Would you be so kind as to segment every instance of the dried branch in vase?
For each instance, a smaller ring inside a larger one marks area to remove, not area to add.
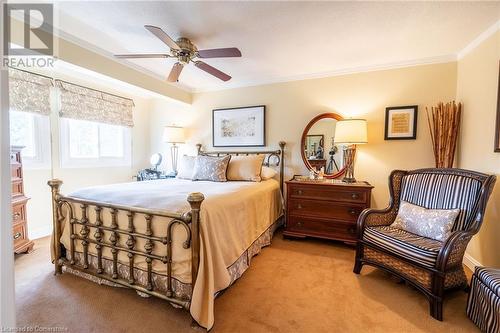
[[[426,108],[428,123],[430,131],[435,161],[435,166],[438,168],[451,168],[453,165],[457,143],[460,125],[462,105],[461,103],[456,104],[454,101],[444,104],[441,102],[435,107],[431,107],[430,113],[428,108]]]

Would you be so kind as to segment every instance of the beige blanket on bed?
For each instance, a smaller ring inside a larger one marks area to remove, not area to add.
[[[190,312],[194,319],[202,326],[210,329],[214,322],[214,301],[215,293],[229,286],[231,278],[227,268],[273,223],[282,215],[282,200],[278,182],[272,179],[258,183],[252,182],[226,182],[220,183],[174,179],[117,184],[85,188],[67,195],[76,198],[164,211],[184,212],[189,211],[190,207],[186,200],[190,192],[201,192],[206,196],[200,211],[201,220],[200,229],[201,239],[200,262],[198,277],[192,295]],[[173,276],[185,283],[191,283],[191,250],[182,248],[182,243],[185,239],[185,231],[178,226],[174,229],[173,240]],[[165,236],[168,218],[157,218],[153,222],[153,232],[155,236]],[[144,233],[146,224],[143,215],[134,217],[136,232]],[[153,260],[153,272],[166,275],[166,265]],[[61,241],[69,250],[70,238],[66,220]],[[127,216],[122,211],[118,217],[118,225],[124,230],[127,225]],[[110,225],[111,217],[109,212],[103,211],[101,215],[104,225]],[[152,253],[166,255],[166,246],[156,245]],[[119,253],[119,261],[128,265],[127,253]],[[141,260],[136,260],[135,266],[145,269],[145,262],[141,256]],[[111,252],[106,247],[103,251],[103,257],[112,259]],[[144,248],[144,240],[138,238],[136,248]],[[82,252],[81,242],[76,241],[75,251]],[[89,212],[90,222],[94,221],[95,213],[92,208]],[[119,244],[125,245],[126,237],[122,236],[119,240]],[[95,254],[95,247],[89,244],[89,252]],[[105,231],[103,239],[107,241],[110,235]],[[81,217],[80,209],[76,209],[77,218]],[[93,229],[89,236],[93,237]]]

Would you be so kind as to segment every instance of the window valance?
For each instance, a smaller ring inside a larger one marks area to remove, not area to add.
[[[53,81],[52,78],[12,68],[9,68],[9,94],[10,110],[35,113],[45,115],[49,115],[51,110],[50,103],[50,89],[53,85]]]
[[[60,116],[69,118],[92,121],[116,125],[133,127],[133,109],[134,105],[133,100],[77,85],[60,80],[56,80],[56,86],[60,88],[61,96],[61,101]]]

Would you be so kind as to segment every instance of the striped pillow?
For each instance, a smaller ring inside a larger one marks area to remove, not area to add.
[[[454,224],[457,217],[460,212],[460,209],[452,209],[448,210],[442,209],[429,209],[422,207],[403,201],[402,201],[400,205],[397,217],[391,226],[420,236],[437,240],[443,242],[448,238],[451,233]]]

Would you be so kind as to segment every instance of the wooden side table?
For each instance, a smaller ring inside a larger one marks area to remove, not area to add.
[[[370,207],[372,186],[368,182],[345,183],[339,180],[306,180],[295,178],[286,182],[287,191],[286,212],[286,225],[283,234],[289,237],[315,237],[342,241],[352,244],[356,244],[356,224],[358,217],[363,210]]]

